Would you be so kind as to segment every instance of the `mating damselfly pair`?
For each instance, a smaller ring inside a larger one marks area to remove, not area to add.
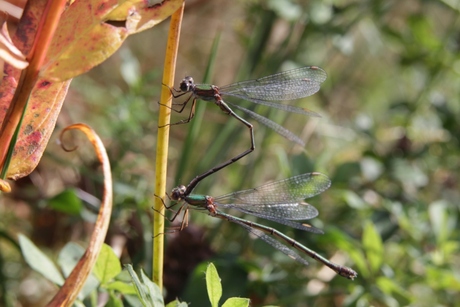
[[[170,196],[172,200],[181,203],[178,212],[183,211],[188,214],[189,208],[204,209],[209,215],[238,224],[253,234],[302,264],[308,265],[307,260],[296,252],[298,251],[324,264],[341,276],[352,279],[358,274],[350,268],[336,264],[275,229],[221,212],[219,208],[233,208],[245,213],[287,225],[294,228],[321,234],[322,231],[310,225],[297,221],[315,218],[318,214],[316,208],[302,201],[324,191],[331,185],[328,177],[319,173],[309,173],[266,184],[258,188],[241,191],[214,198],[206,195],[191,194],[196,185],[203,179],[249,154],[255,149],[253,126],[244,119],[236,114],[229,106],[242,111],[286,138],[299,144],[305,145],[301,139],[285,128],[267,118],[233,103],[223,101],[222,97],[226,95],[235,97],[290,112],[313,116],[320,116],[309,110],[289,105],[280,104],[275,101],[296,99],[312,95],[319,90],[321,83],[325,80],[327,75],[321,68],[314,66],[309,66],[279,73],[258,79],[240,82],[219,88],[214,85],[203,85],[195,84],[192,77],[185,77],[180,84],[180,90],[171,89],[172,96],[176,98],[191,93],[184,103],[175,103],[181,107],[176,112],[182,112],[187,104],[192,100],[191,110],[187,119],[181,121],[175,124],[188,123],[194,116],[194,107],[197,99],[212,101],[224,112],[240,121],[249,129],[251,144],[249,149],[196,177],[186,186],[181,185],[173,189]]]

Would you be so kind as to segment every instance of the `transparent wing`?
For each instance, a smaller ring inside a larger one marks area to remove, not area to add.
[[[238,97],[242,99],[249,100],[258,103],[265,101],[278,101],[298,99],[309,96],[317,92],[320,88],[321,83],[325,81],[327,77],[326,72],[321,68],[314,66],[309,66],[290,70],[257,79],[239,82],[229,85],[220,88],[220,94]]]
[[[292,204],[288,207],[277,207],[279,208],[270,207],[268,210],[267,207],[253,207],[260,210],[253,211],[253,210],[241,207],[233,207],[238,210],[244,213],[262,218],[276,222],[297,229],[314,233],[321,234],[325,233],[322,230],[312,226],[312,225],[305,223],[301,223],[291,220],[300,220],[311,219],[317,216],[318,212],[316,208],[306,203],[299,203],[298,205]],[[221,206],[217,202],[215,203],[218,207],[227,208],[231,207],[231,205]]]
[[[303,202],[304,199],[312,197],[326,190],[330,185],[330,179],[325,175],[318,173],[307,173],[286,179],[269,183],[256,188],[236,192],[214,198],[216,205],[221,208],[233,208],[242,212],[283,223],[281,220],[299,220],[308,219],[318,216],[318,211],[312,206]]]
[[[306,143],[293,133],[287,129],[265,117],[258,114],[254,112],[234,104],[227,102],[225,102],[235,108],[240,110],[247,114],[259,122],[265,125],[279,134],[287,139],[296,143],[304,147]]]
[[[268,183],[256,188],[234,192],[232,193],[217,197],[215,200],[222,204],[263,205],[261,206],[295,203],[319,194],[329,188],[331,183],[329,178],[323,174],[314,172],[312,173],[307,173],[295,176],[285,179]]]

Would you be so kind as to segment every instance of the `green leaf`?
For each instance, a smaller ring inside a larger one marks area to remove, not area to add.
[[[250,303],[250,300],[247,298],[238,298],[234,297],[226,300],[226,302],[221,306],[224,307],[248,307]]]
[[[126,300],[128,304],[126,305],[133,307],[141,307],[146,306],[140,299],[137,295],[125,295],[124,298],[125,302]]]
[[[93,271],[96,277],[100,280],[101,284],[105,284],[112,280],[116,276],[122,271],[120,261],[116,255],[113,251],[111,247],[106,244],[103,244],[102,248],[95,265]]]
[[[364,253],[362,251],[360,248],[358,248],[359,243],[354,241],[350,236],[346,234],[341,230],[333,226],[328,229],[327,235],[327,240],[331,245],[335,246],[337,250],[339,250],[347,255],[354,263],[353,267],[361,276],[364,271],[364,276],[368,276],[368,268]]]
[[[442,201],[436,201],[430,204],[428,210],[429,216],[433,231],[436,236],[437,241],[440,245],[446,240],[447,240],[450,234],[448,219],[449,215],[447,208],[449,208],[449,204],[445,201],[441,200]]]
[[[381,238],[379,234],[372,223],[368,222],[364,227],[363,238],[362,237],[363,243],[363,247],[365,251],[371,270],[371,272],[376,272],[380,269],[383,259],[383,246]]]
[[[19,244],[21,248],[22,253],[26,261],[32,269],[40,273],[46,278],[56,284],[62,287],[64,280],[61,274],[53,262],[32,243],[28,238],[21,234],[19,234]]]
[[[220,299],[222,295],[222,288],[220,279],[216,269],[213,263],[209,263],[209,264],[206,271],[206,282],[209,299],[212,307],[217,307]]]
[[[421,14],[411,16],[408,20],[408,24],[414,37],[415,41],[417,44],[418,48],[427,48],[427,50],[431,50],[439,48],[440,41],[433,31],[433,26],[429,18]]]
[[[59,254],[57,261],[63,272],[65,277],[69,276],[72,271],[75,267],[80,259],[83,255],[85,251],[84,248],[77,244],[72,242],[66,244]],[[90,274],[87,279],[78,297],[79,299],[83,299],[99,286],[99,282],[93,274]]]
[[[176,299],[175,301],[172,301],[165,306],[167,307],[188,307],[188,304],[184,302],[181,302]]]
[[[53,209],[67,214],[74,215],[79,215],[81,211],[83,206],[81,200],[76,196],[75,190],[71,189],[67,189],[58,194],[49,200],[49,206]]]
[[[133,270],[132,265],[128,264],[124,265],[124,266],[128,271],[130,275],[135,287],[136,293],[138,297],[141,301],[144,307],[145,306],[150,306],[150,304],[146,304],[143,302],[147,301],[147,295],[146,295],[140,280],[135,271]]]
[[[156,284],[151,281],[149,277],[145,274],[143,270],[141,270],[141,279],[144,285],[147,289],[151,299],[154,304],[154,306],[164,306],[164,302],[162,292],[161,294],[161,289]]]
[[[147,306],[151,307],[158,306],[164,306],[164,303],[160,288],[155,284],[146,276],[142,270],[141,271],[140,279],[139,277],[130,264],[125,265],[125,267],[128,271],[131,277],[133,282],[139,298],[143,306]]]
[[[125,282],[120,281],[116,281],[114,282],[108,283],[102,286],[106,289],[109,290],[115,290],[125,295],[130,295],[128,294],[135,295],[136,295],[137,292],[136,291],[134,285],[125,283]]]
[[[344,192],[343,190],[343,197],[346,203],[352,208],[357,210],[366,208],[368,206],[365,202],[359,195],[354,192],[349,190],[345,190]]]
[[[122,307],[124,306],[122,300],[113,293],[110,293],[109,295],[109,299],[107,303],[106,302],[105,307]]]
[[[460,291],[460,279],[456,273],[450,269],[443,269],[436,267],[430,266],[426,268],[426,276],[427,284],[433,289],[445,289],[457,293]]]
[[[409,305],[411,301],[412,298],[410,292],[409,292],[399,285],[393,280],[389,278],[385,277],[378,277],[376,280],[376,284],[381,291],[398,300],[398,302],[402,303],[402,305]]]

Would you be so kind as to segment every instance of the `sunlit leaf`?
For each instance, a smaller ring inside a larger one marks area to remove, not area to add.
[[[100,280],[101,284],[105,284],[112,280],[116,276],[121,272],[121,266],[120,261],[114,252],[111,247],[106,244],[103,244],[102,248],[99,255],[94,268],[93,267],[93,271],[97,278]]]
[[[7,178],[17,179],[29,174],[36,166],[40,160],[44,150],[52,133],[64,99],[71,81],[61,82],[51,82],[45,79],[40,79],[35,86],[32,92],[28,107],[23,121],[23,125],[19,133],[12,160],[8,169]],[[4,93],[0,100],[0,106],[5,106],[0,109],[0,121],[3,121],[5,114],[2,110],[7,110],[9,104],[12,98],[12,92],[8,89],[13,89],[17,86],[14,77],[14,73],[8,75],[0,86],[0,92]],[[11,67],[7,65],[6,70],[11,73]]]
[[[379,269],[382,263],[383,259],[383,246],[381,238],[379,234],[376,229],[372,223],[369,222],[365,224],[362,241],[363,241],[363,247],[366,253],[367,259],[372,271],[372,272],[376,273]]]
[[[431,266],[426,269],[427,283],[434,289],[449,289],[453,291],[460,291],[460,277],[453,271],[448,269],[444,269],[437,267],[433,267]]]
[[[74,77],[85,72],[104,61],[116,51],[128,36],[152,27],[167,18],[181,6],[183,0],[174,0],[164,1],[160,4],[148,7],[146,1],[138,0],[126,0],[122,1],[116,0],[82,0],[73,2],[62,15],[59,27],[59,31],[52,41],[46,61],[42,71],[42,76],[49,79],[63,81]]]
[[[7,174],[8,178],[17,179],[27,175],[34,169],[40,160],[44,150],[53,131],[70,83],[70,79],[89,70],[93,67],[101,63],[115,52],[129,35],[145,30],[164,20],[180,7],[182,0],[165,1],[159,4],[148,7],[146,2],[141,0],[127,0],[123,1],[113,0],[84,0],[71,2],[62,15],[57,31],[52,41],[38,80],[31,92],[29,103],[18,137],[11,162]],[[44,9],[46,1],[32,1],[24,13],[17,31],[12,41],[23,53],[27,53],[32,45],[38,26],[38,19]],[[0,86],[0,123],[4,121],[6,113],[9,107],[19,80],[20,71],[10,65],[5,65],[5,72],[6,76]]]
[[[434,233],[439,244],[443,242],[443,241],[447,239],[449,233],[447,227],[448,227],[447,218],[448,218],[447,205],[445,201],[440,201],[430,204],[428,210],[430,219]]]
[[[228,299],[227,299],[222,306],[223,307],[248,307],[250,303],[250,300],[246,298],[241,298],[233,297]]]
[[[209,264],[206,271],[206,285],[209,299],[212,307],[216,307],[220,306],[218,304],[220,299],[222,295],[222,288],[220,279],[216,269],[213,263],[209,263]]]
[[[130,284],[120,281],[115,281],[101,286],[105,288],[106,289],[111,290],[115,290],[125,295],[130,294],[130,295],[134,295],[136,294],[136,290],[134,289],[134,285]]]

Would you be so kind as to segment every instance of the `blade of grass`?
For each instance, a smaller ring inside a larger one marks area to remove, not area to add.
[[[169,128],[171,109],[171,94],[168,88],[164,86],[162,87],[160,103],[169,107],[160,107],[158,125],[163,128],[158,129],[157,141],[156,160],[155,191],[156,194],[162,198],[155,198],[154,206],[155,210],[153,218],[153,257],[152,261],[153,271],[153,276],[152,280],[162,289],[163,281],[164,230],[164,217],[165,209],[163,203],[166,190],[166,184],[167,162],[169,139]],[[185,3],[173,14],[171,18],[168,38],[163,77],[163,84],[173,87],[175,69],[177,57],[181,25]]]

